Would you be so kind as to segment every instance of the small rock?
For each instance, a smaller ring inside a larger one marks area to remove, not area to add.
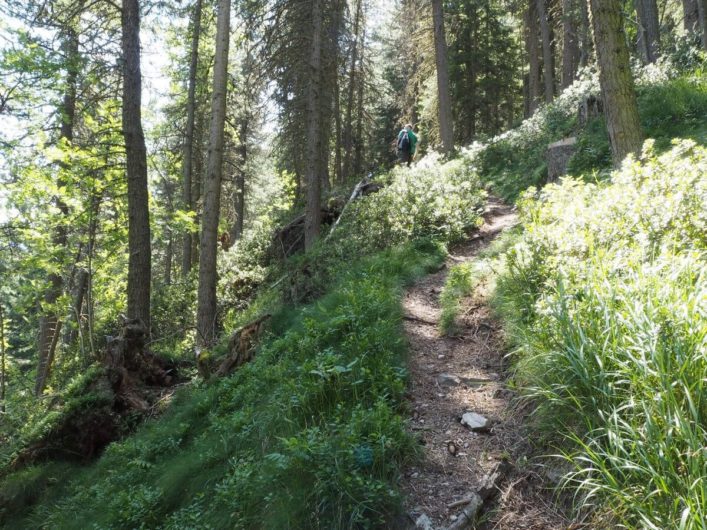
[[[445,355],[444,354],[440,354],[436,357],[439,359],[444,359],[445,357]]]
[[[442,373],[437,376],[437,383],[441,386],[458,386],[462,381],[458,376],[446,373]]]
[[[458,516],[456,515],[451,515],[450,518],[451,521],[456,521],[458,518]]]
[[[425,530],[434,530],[432,522],[427,515],[423,513],[423,514],[418,517],[415,523],[415,528]]]
[[[481,432],[488,431],[490,427],[490,423],[488,419],[481,415],[473,412],[468,412],[463,414],[461,421],[462,424],[466,426],[471,430],[477,432]]]
[[[420,475],[419,474],[418,472],[414,472],[413,474],[412,472],[411,478],[416,478]]]

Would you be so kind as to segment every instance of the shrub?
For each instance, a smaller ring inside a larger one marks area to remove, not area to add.
[[[530,190],[520,203],[525,231],[519,243],[506,254],[506,270],[498,280],[499,305],[518,348],[517,381],[536,402],[538,423],[572,443],[563,455],[576,466],[567,483],[580,487],[586,505],[595,505],[626,527],[702,529],[707,508],[707,484],[704,479],[707,459],[703,444],[707,433],[705,301],[707,297],[707,216],[707,150],[685,140],[658,157],[648,141],[641,161],[628,160],[606,183],[590,184],[568,178],[558,185],[547,186],[540,195]]]

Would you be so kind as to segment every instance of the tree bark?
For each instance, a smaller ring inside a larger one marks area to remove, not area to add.
[[[56,304],[63,292],[64,284],[61,272],[51,272],[48,277],[49,287],[44,295],[44,303],[47,311],[40,319],[38,343],[38,365],[35,383],[35,395],[42,395],[46,382],[46,378],[53,355],[52,344],[56,344],[55,338],[59,332],[59,321]],[[65,28],[66,34],[64,44],[66,69],[67,73],[63,100],[60,111],[61,118],[60,135],[59,143],[70,145],[73,140],[76,106],[77,87],[79,71],[79,37],[76,29],[70,26]],[[61,197],[57,196],[54,201],[63,219],[59,221],[52,235],[52,243],[55,248],[66,251],[68,236],[67,228],[63,221],[69,216],[69,208]],[[59,165],[57,181],[57,188],[62,189],[66,184],[62,173],[71,169],[62,161]],[[60,267],[64,264],[64,260],[59,258]]]
[[[638,48],[644,64],[654,63],[659,57],[660,38],[659,29],[659,20],[658,9],[656,0],[635,0],[635,4],[638,21]]]
[[[140,58],[140,11],[139,0],[123,0],[122,18],[122,44],[124,73],[123,82],[123,94],[122,123],[126,152],[126,163],[128,187],[128,249],[129,255],[127,293],[127,310],[128,318],[142,320],[149,332],[150,328],[151,251],[146,154],[144,135],[141,122],[141,81]]]
[[[439,132],[442,145],[442,152],[447,153],[453,152],[454,147],[454,139],[452,115],[449,81],[449,74],[447,56],[447,48],[444,25],[444,14],[442,4],[442,0],[432,0],[432,6],[434,30],[435,54],[436,69],[437,75]]]
[[[688,35],[696,33],[699,29],[699,13],[698,0],[682,0],[683,10],[683,26],[684,30]]]
[[[1,363],[0,370],[0,412],[5,414],[6,410],[5,399],[6,401],[6,353],[5,348],[4,325],[4,316],[2,304],[0,304],[0,359]]]
[[[230,233],[230,239],[232,243],[241,238],[243,234],[245,210],[245,191],[246,169],[248,158],[248,148],[247,139],[249,132],[249,118],[246,116],[241,119],[239,130],[239,167],[236,173],[235,208],[236,217]]]
[[[537,0],[537,7],[540,24],[542,46],[543,62],[544,96],[547,103],[551,102],[554,97],[554,71],[555,69],[553,47],[553,34],[545,0]]]
[[[357,88],[357,111],[354,142],[354,157],[353,172],[358,178],[363,174],[363,159],[364,137],[363,125],[364,107],[364,101],[365,77],[364,73],[365,37],[365,31],[364,29],[361,36],[360,49],[360,61],[361,67],[360,76],[360,81]]]
[[[615,165],[619,165],[627,154],[639,152],[642,142],[642,134],[637,107],[636,98],[630,67],[629,54],[624,35],[622,12],[620,0],[589,0],[594,41],[597,57],[608,132]]]
[[[536,0],[529,0],[527,6],[525,13],[525,44],[528,57],[529,66],[528,83],[528,101],[527,106],[528,112],[528,116],[532,115],[537,109],[541,96],[540,73],[540,48],[538,36],[539,30]]]
[[[579,27],[576,10],[578,6],[574,0],[562,0],[562,16],[563,38],[562,71],[561,87],[565,88],[572,84],[576,77],[578,67],[580,58],[580,51],[578,43]]]
[[[591,32],[589,18],[588,5],[585,0],[579,0],[581,21],[580,26],[580,51],[579,66],[584,67],[589,64],[592,53],[592,45]]]
[[[347,100],[346,113],[342,133],[344,148],[344,156],[342,173],[345,180],[351,177],[351,169],[353,161],[353,132],[352,127],[356,82],[358,78],[356,71],[358,63],[358,53],[359,37],[362,14],[362,0],[357,0],[353,26],[353,41],[351,53],[351,61],[349,73],[349,83],[347,89]]]
[[[199,258],[199,274],[197,320],[197,346],[210,346],[216,338],[216,298],[217,272],[216,268],[218,231],[223,160],[228,58],[230,34],[230,0],[219,0],[214,64],[210,130],[206,179],[204,186],[204,197]]]
[[[702,46],[705,51],[707,51],[707,0],[697,0],[699,24],[701,29],[702,42]]]
[[[187,118],[183,150],[183,165],[182,169],[183,179],[183,207],[188,210],[193,210],[192,191],[193,147],[195,121],[195,100],[196,80],[198,61],[198,52],[201,24],[202,0],[195,0],[192,22],[192,32],[187,101]],[[188,275],[192,267],[192,233],[188,232],[184,235],[182,259],[182,276]]]
[[[305,250],[311,249],[320,234],[321,216],[321,166],[320,162],[321,154],[321,116],[322,110],[320,104],[321,84],[321,51],[322,17],[321,0],[312,0],[311,5],[312,28],[308,69],[308,78],[306,112],[307,126],[306,186],[305,233]]]

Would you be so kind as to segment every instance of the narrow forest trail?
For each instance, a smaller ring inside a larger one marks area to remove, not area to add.
[[[569,523],[552,509],[551,494],[543,486],[541,477],[523,464],[530,450],[525,430],[523,412],[514,408],[513,393],[505,384],[504,345],[500,323],[496,321],[489,306],[488,293],[482,283],[464,304],[458,318],[458,334],[454,337],[441,336],[439,325],[441,309],[439,299],[449,268],[455,264],[472,261],[498,236],[517,222],[517,217],[510,207],[491,197],[484,213],[485,225],[466,242],[453,249],[443,270],[422,279],[409,289],[404,299],[405,328],[410,347],[411,397],[412,418],[409,428],[422,440],[423,460],[405,471],[402,485],[409,528],[440,529],[456,524],[462,527],[459,520],[466,503],[447,507],[477,491],[487,475],[506,459],[512,463],[502,474],[497,494],[484,503],[476,528],[501,529],[566,529]],[[459,421],[465,412],[475,412],[490,420],[490,428],[484,432],[473,432]]]

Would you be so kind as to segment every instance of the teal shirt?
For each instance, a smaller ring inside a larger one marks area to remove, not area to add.
[[[412,130],[411,130],[409,131],[408,132],[408,137],[410,141],[410,154],[414,154],[416,150],[416,145],[418,141],[418,138]],[[399,133],[398,137],[398,141],[399,141],[403,134],[405,130],[406,129],[402,129]]]

